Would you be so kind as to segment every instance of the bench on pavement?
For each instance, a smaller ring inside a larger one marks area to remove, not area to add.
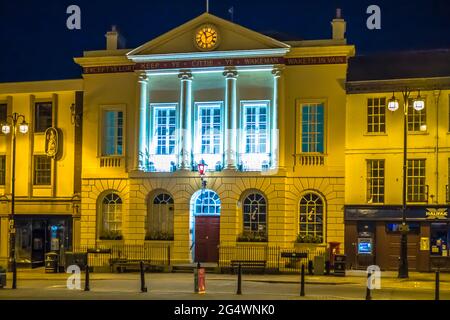
[[[232,260],[231,262],[231,266],[233,270],[235,270],[241,266],[241,268],[242,272],[247,271],[258,271],[262,273],[264,273],[266,268],[266,263],[268,263],[264,260]]]
[[[141,259],[132,259],[122,258],[118,258],[116,259],[111,259],[110,261],[110,265],[113,271],[115,270],[120,273],[122,273],[131,270],[135,271],[139,271],[140,270],[140,266],[141,260],[144,264],[144,271],[149,271],[164,267],[159,264],[158,264],[151,260]]]

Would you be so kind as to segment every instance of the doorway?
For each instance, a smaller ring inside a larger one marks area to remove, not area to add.
[[[203,263],[208,262],[218,262],[219,258],[220,230],[220,218],[221,202],[217,193],[211,190],[198,190],[193,196],[191,200],[190,221],[190,235],[191,261]]]

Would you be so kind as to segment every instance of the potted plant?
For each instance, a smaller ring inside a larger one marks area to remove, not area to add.
[[[102,240],[123,240],[123,236],[121,232],[119,231],[104,231],[100,234],[99,239]]]
[[[174,235],[167,232],[155,231],[153,232],[147,232],[145,238],[146,241],[173,241],[174,239]]]
[[[255,232],[245,231],[237,237],[237,242],[267,242],[268,240],[267,234],[264,232]]]

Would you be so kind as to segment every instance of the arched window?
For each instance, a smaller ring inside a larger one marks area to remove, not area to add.
[[[107,240],[118,240],[122,238],[122,200],[116,193],[112,192],[104,196],[101,202],[101,218],[102,222],[100,230],[100,239]]]
[[[221,202],[219,197],[217,193],[211,190],[202,190],[198,195],[195,201],[195,207],[194,215],[219,215],[221,208]]]
[[[299,237],[303,239],[303,242],[323,243],[323,229],[324,207],[323,201],[321,197],[316,194],[312,193],[308,193],[303,196],[300,201],[299,224]]]
[[[265,197],[259,193],[251,193],[244,199],[243,204],[243,212],[244,228],[244,232],[257,233],[262,236],[267,236],[267,205]]]
[[[147,229],[146,240],[173,240],[174,236],[174,200],[169,194],[165,193],[159,193],[154,197],[150,197],[148,205],[147,220]]]

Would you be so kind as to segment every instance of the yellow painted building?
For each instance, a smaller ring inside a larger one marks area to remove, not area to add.
[[[279,260],[277,256],[267,257],[267,251],[276,248],[307,248],[317,253],[324,251],[330,242],[338,242],[344,250],[345,122],[347,62],[356,49],[345,40],[345,21],[339,16],[332,21],[332,38],[323,40],[279,41],[206,13],[134,49],[118,48],[119,35],[114,29],[106,34],[107,50],[87,51],[74,61],[83,68],[83,80],[0,85],[0,101],[7,102],[9,112],[22,112],[33,127],[36,101],[51,99],[54,112],[51,127],[60,128],[61,156],[51,160],[51,187],[37,187],[32,183],[36,170],[32,163],[33,157],[44,153],[42,137],[36,132],[18,138],[17,195],[17,216],[37,214],[70,216],[71,240],[64,249],[129,247],[168,248],[171,264],[232,260],[237,248],[253,247],[266,255],[258,259]],[[0,256],[6,262],[8,255],[8,218],[10,202],[4,201],[1,207]],[[2,137],[0,152],[6,155],[6,181],[10,180],[10,150],[7,137]],[[198,164],[207,164],[203,186]],[[77,127],[82,135],[82,149],[77,143]],[[7,182],[3,194],[10,194]],[[48,222],[51,240],[52,222]]]
[[[400,227],[401,222],[404,133],[404,105],[408,101],[407,122],[407,148],[406,219],[410,229],[408,236],[408,251],[409,269],[427,271],[434,266],[435,257],[447,256],[449,186],[450,144],[449,136],[450,54],[448,50],[425,51],[384,54],[372,57],[355,57],[350,63],[347,81],[346,133],[345,160],[346,165],[345,196],[346,252],[350,266],[364,268],[375,263],[383,269],[397,270],[400,251]],[[393,95],[398,103],[398,111],[389,111],[389,103],[393,101]],[[416,110],[413,103],[417,100],[424,100],[423,110]],[[402,94],[407,94],[407,100]]]
[[[45,253],[51,250],[59,250],[60,246],[69,247],[79,238],[80,234],[74,226],[80,218],[81,167],[81,129],[77,126],[73,111],[82,110],[82,80],[65,80],[0,84],[0,110],[2,123],[11,122],[8,116],[17,113],[23,115],[26,119],[20,119],[19,124],[24,120],[29,124],[28,133],[24,134],[17,131],[16,150],[16,182],[15,195],[16,255],[19,266],[43,265]],[[0,265],[6,265],[9,257],[8,235],[9,231],[12,194],[12,145],[11,133],[0,135],[0,161],[1,165],[0,184]],[[57,128],[58,148],[52,152],[46,139],[50,137],[50,128]]]

